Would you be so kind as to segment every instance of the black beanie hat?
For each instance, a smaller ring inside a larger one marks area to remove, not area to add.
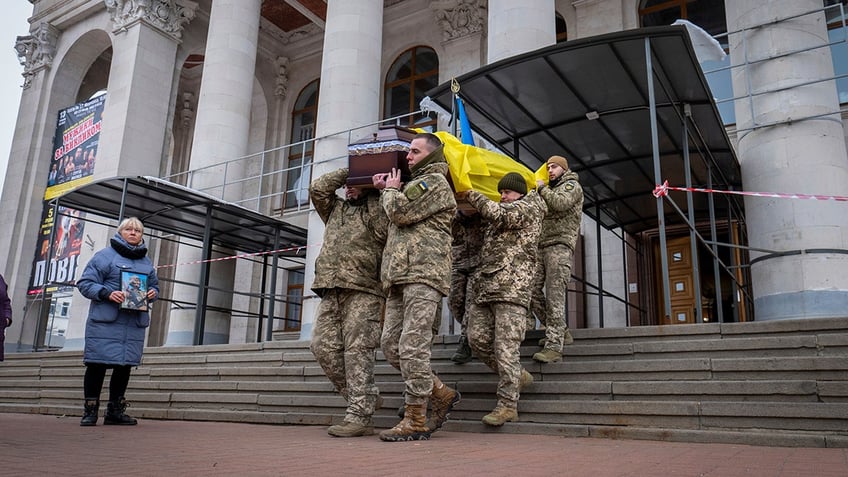
[[[498,190],[499,192],[505,189],[520,193],[522,195],[526,195],[527,191],[527,185],[525,180],[522,175],[516,172],[509,172],[498,182]]]

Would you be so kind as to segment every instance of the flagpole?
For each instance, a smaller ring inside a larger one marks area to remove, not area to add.
[[[451,100],[451,134],[455,137],[457,134],[457,125],[456,104],[460,88],[459,84],[454,77],[451,80],[452,102]]]

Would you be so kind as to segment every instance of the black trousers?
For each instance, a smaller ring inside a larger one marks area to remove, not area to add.
[[[107,369],[113,369],[109,386],[109,401],[115,403],[119,402],[125,395],[127,389],[132,367],[129,365],[113,365],[98,363],[87,363],[84,378],[84,393],[86,399],[99,399],[104,381]]]

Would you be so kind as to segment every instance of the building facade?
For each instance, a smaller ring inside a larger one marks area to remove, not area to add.
[[[848,87],[839,76],[848,70],[842,2],[827,0],[432,0],[31,0],[34,10],[15,47],[23,65],[23,91],[0,208],[0,268],[9,283],[16,319],[6,338],[7,352],[51,348],[59,333],[52,323],[60,322],[63,348],[81,348],[87,303],[73,288],[62,293],[33,283],[33,266],[53,166],[57,163],[54,139],[59,112],[105,92],[99,140],[86,182],[118,176],[157,176],[303,227],[309,232],[304,260],[285,266],[275,293],[284,298],[274,328],[309,340],[317,299],[309,290],[324,228],[304,194],[310,178],[347,165],[347,146],[385,124],[445,129],[444,117],[418,111],[425,91],[481,66],[564,41],[687,19],[716,36],[729,56],[713,65],[708,78],[716,97],[742,167],[744,189],[848,197],[848,164],[842,104],[848,100]],[[755,313],[740,313],[742,298],[727,294],[728,321],[841,316],[848,305],[848,217],[844,202],[746,198],[746,223],[727,225],[727,233],[744,228],[737,245],[751,245],[746,282]],[[640,241],[644,250],[653,246],[650,236],[622,238],[615,230],[598,229],[584,216],[573,294],[568,294],[571,327],[625,326],[662,323],[651,282],[634,275],[636,259],[619,244]],[[203,343],[242,343],[260,339],[257,294],[266,279],[252,261],[221,260],[214,263]],[[156,236],[148,238],[163,281],[163,304],[155,309],[148,345],[184,345],[193,342],[198,247]],[[90,221],[81,235],[75,260],[79,267],[107,243],[115,224]],[[455,326],[445,319],[441,331],[452,334]],[[591,291],[602,279],[607,295]],[[59,281],[51,267],[47,281]]]

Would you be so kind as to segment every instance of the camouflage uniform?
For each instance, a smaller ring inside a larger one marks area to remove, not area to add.
[[[379,343],[380,331],[380,318],[385,299],[379,277],[382,252],[387,235],[388,220],[379,202],[379,196],[367,190],[357,200],[343,200],[336,195],[336,190],[344,185],[348,173],[348,169],[340,169],[319,177],[310,185],[310,196],[318,214],[326,225],[322,247],[315,264],[315,278],[311,289],[322,298],[317,314],[311,349],[328,378],[348,402],[345,420],[364,425],[370,425],[379,391],[374,383],[375,350]]]
[[[531,309],[541,323],[546,326],[546,341],[545,348],[561,353],[567,327],[565,319],[566,311],[565,302],[568,282],[570,281],[572,258],[578,235],[582,215],[583,191],[578,181],[578,175],[569,169],[560,178],[546,186],[540,188],[539,193],[547,205],[548,211],[543,221],[541,235],[539,239],[539,258],[534,279]]]
[[[461,337],[467,337],[467,324],[466,313],[468,305],[467,301],[472,296],[469,292],[472,288],[471,276],[478,265],[480,260],[480,253],[483,243],[483,222],[479,213],[468,216],[458,212],[452,222],[452,252],[451,284],[448,299],[448,307],[454,319],[461,323]]]
[[[516,409],[520,391],[519,386],[522,369],[519,358],[519,347],[525,331],[525,320],[531,296],[531,288],[535,267],[538,239],[547,207],[540,196],[533,191],[513,203],[495,203],[479,192],[470,191],[467,200],[476,207],[487,224],[485,231],[481,262],[474,274],[474,300],[468,312],[468,334],[471,347],[477,356],[500,376],[497,393],[498,397],[498,407]]]
[[[438,148],[411,168],[412,178],[401,190],[390,188],[383,189],[381,200],[390,222],[386,246],[384,250],[381,274],[383,285],[387,291],[386,313],[381,341],[381,347],[388,362],[400,370],[406,384],[405,390],[406,404],[417,405],[427,404],[433,385],[433,377],[430,365],[431,345],[433,334],[432,328],[439,303],[450,289],[450,223],[457,204],[446,178],[448,168],[442,153],[442,148]]]

